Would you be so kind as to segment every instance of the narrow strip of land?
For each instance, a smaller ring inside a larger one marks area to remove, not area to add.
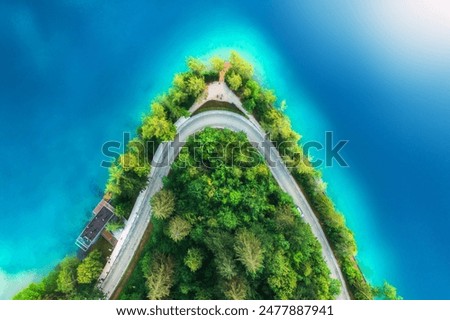
[[[149,178],[149,186],[139,195],[123,233],[100,277],[100,287],[109,299],[119,283],[127,268],[150,220],[151,214],[150,199],[162,186],[162,178],[169,173],[170,167],[181,148],[189,136],[207,127],[220,128],[227,128],[237,132],[242,131],[246,133],[250,142],[254,143],[257,148],[265,158],[273,175],[283,190],[289,194],[304,214],[305,221],[310,224],[312,231],[322,246],[323,255],[333,277],[341,281],[341,292],[337,299],[350,299],[341,270],[318,220],[299,187],[282,160],[275,147],[266,139],[266,135],[254,118],[248,119],[236,113],[225,111],[207,111],[188,118],[182,118],[176,123],[177,129],[177,136],[175,141],[161,144],[156,152],[152,162],[152,168]],[[239,98],[223,83],[214,83],[209,85],[207,98],[202,101],[219,100],[230,102],[242,108]],[[223,90],[222,95],[217,98],[218,90]],[[196,103],[191,110],[198,108]],[[215,90],[211,96],[210,89]]]

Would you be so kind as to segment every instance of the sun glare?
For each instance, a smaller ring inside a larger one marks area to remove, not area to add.
[[[450,1],[446,0],[430,0],[428,1],[386,1],[370,8],[372,15],[376,19],[375,23],[376,33],[380,34],[384,41],[389,41],[384,47],[413,59],[418,57],[426,59],[433,62],[448,63],[450,51]]]

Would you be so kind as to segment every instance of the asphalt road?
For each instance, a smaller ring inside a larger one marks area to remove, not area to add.
[[[228,111],[207,111],[196,115],[190,118],[182,118],[177,123],[178,134],[175,141],[160,145],[154,157],[148,187],[142,192],[137,200],[124,231],[108,262],[100,278],[100,287],[108,298],[110,298],[127,268],[137,248],[150,220],[151,212],[149,201],[154,194],[162,188],[162,178],[168,174],[171,165],[189,136],[207,127],[220,128],[227,128],[236,132],[243,131],[264,156],[274,177],[284,191],[291,195],[295,203],[304,214],[304,220],[310,224],[313,233],[321,244],[323,256],[331,272],[332,276],[341,282],[341,293],[337,299],[350,299],[342,274],[331,248],[317,219],[301,191],[280,157],[275,147],[266,139],[265,134],[260,128],[244,117]]]

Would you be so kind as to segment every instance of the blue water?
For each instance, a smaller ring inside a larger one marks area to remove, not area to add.
[[[2,143],[0,177],[0,298],[7,298],[30,281],[41,277],[63,257],[75,251],[74,240],[87,220],[107,177],[107,171],[101,167],[101,145],[108,140],[120,140],[123,131],[133,132],[151,98],[169,87],[173,73],[183,70],[183,59],[189,55],[207,57],[214,53],[224,54],[230,48],[236,49],[255,64],[258,78],[276,91],[279,98],[287,100],[287,112],[296,130],[302,133],[304,141],[313,140],[324,142],[324,131],[333,131],[335,139],[350,140],[342,153],[350,166],[322,168],[329,192],[355,233],[359,248],[358,260],[368,278],[375,284],[387,279],[398,287],[400,294],[409,299],[450,299],[450,240],[448,236],[450,225],[450,129],[450,93],[448,87],[450,76],[450,36],[445,23],[433,30],[433,21],[420,16],[425,14],[436,15],[450,12],[448,5],[434,10],[390,6],[388,0],[375,7],[355,1],[341,1],[339,5],[316,1],[240,1],[215,2],[193,1],[170,6],[166,1],[131,1],[113,4],[109,1],[4,1],[0,1],[0,136]]]

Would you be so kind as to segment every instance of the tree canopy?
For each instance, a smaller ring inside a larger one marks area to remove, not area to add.
[[[168,190],[161,190],[153,196],[151,200],[152,212],[153,216],[158,219],[167,219],[174,212],[175,208],[175,196],[172,191]]]
[[[231,69],[235,71],[238,74],[244,79],[251,79],[253,75],[254,70],[253,69],[253,65],[248,62],[244,59],[235,51],[231,51],[230,58],[230,62],[232,67]]]
[[[157,300],[169,297],[171,286],[172,288],[173,283],[173,269],[174,267],[172,257],[160,254],[154,258],[151,266],[150,273],[147,279],[147,284],[149,291],[148,298],[152,300]]]
[[[240,75],[234,72],[232,72],[227,75],[227,82],[229,85],[231,89],[236,91],[239,90],[242,84],[242,79]]]
[[[198,59],[193,57],[189,57],[187,60],[187,65],[189,70],[198,75],[201,76],[207,71],[207,67],[206,66],[203,62]]]
[[[180,299],[332,299],[340,289],[330,277],[330,273],[322,257],[320,245],[311,232],[309,225],[303,222],[289,196],[282,191],[272,176],[262,157],[247,140],[245,133],[237,133],[224,129],[207,129],[190,138],[172,167],[163,189],[175,195],[175,210],[167,219],[152,216],[153,231],[145,252],[133,277],[122,293],[122,298]],[[142,278],[148,279],[146,286],[142,287]],[[160,257],[165,257],[169,262],[163,263]]]
[[[79,284],[90,284],[97,281],[103,269],[103,264],[101,260],[101,254],[99,250],[94,250],[78,265],[77,270],[77,280]]]
[[[174,124],[170,122],[167,118],[166,113],[163,106],[157,102],[152,103],[152,114],[149,116],[144,118],[142,128],[142,136],[144,140],[148,140],[155,139],[158,141],[170,141],[175,137],[176,131]]]

